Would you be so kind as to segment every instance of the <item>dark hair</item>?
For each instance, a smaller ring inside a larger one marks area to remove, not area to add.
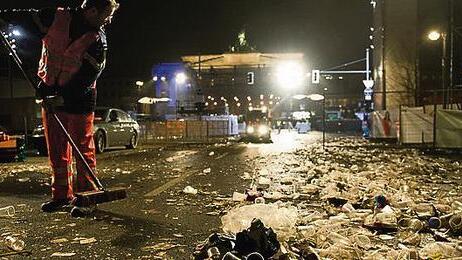
[[[103,11],[108,7],[110,6],[111,7],[114,9],[118,9],[119,7],[119,3],[116,2],[116,0],[84,0],[81,6],[81,7],[83,10],[87,10],[94,7],[99,11]]]

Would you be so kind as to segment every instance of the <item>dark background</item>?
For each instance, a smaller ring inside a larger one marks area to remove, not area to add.
[[[180,56],[193,54],[218,54],[227,51],[241,29],[246,28],[248,43],[257,47],[258,52],[303,52],[310,67],[327,68],[364,57],[364,51],[370,44],[368,37],[372,11],[368,0],[220,0],[196,0],[192,1],[178,0],[161,1],[149,0],[120,0],[121,7],[107,31],[110,50],[107,68],[103,77],[149,77],[152,65],[161,62],[179,61]],[[38,8],[60,6],[79,6],[82,1],[1,0],[0,9],[19,8]],[[32,49],[29,45],[23,45],[23,48]],[[29,55],[26,50],[21,50]]]

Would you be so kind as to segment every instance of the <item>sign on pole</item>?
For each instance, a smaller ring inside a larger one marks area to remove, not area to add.
[[[374,80],[363,80],[363,83],[366,89],[372,89],[374,85],[375,81],[374,83]]]
[[[366,101],[370,101],[372,100],[373,90],[370,88],[366,88],[364,91],[364,97]]]
[[[254,72],[247,72],[247,78],[246,76],[247,84],[250,85],[254,85],[255,81],[255,76]]]

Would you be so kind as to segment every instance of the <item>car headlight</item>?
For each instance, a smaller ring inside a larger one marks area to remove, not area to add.
[[[269,130],[268,126],[262,125],[260,127],[259,125],[258,132],[260,135],[266,135],[269,131]]]
[[[249,126],[247,129],[247,133],[251,134],[255,132],[255,130],[253,126]]]

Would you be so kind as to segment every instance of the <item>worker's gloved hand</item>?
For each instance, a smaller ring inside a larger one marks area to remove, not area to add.
[[[58,90],[56,86],[50,86],[46,85],[43,81],[40,81],[37,86],[36,89],[36,97],[43,100],[44,99],[45,99],[48,97],[57,96],[58,94]]]
[[[64,102],[62,97],[60,96],[46,96],[42,101],[42,106],[46,111],[48,113],[53,113],[64,106]]]

